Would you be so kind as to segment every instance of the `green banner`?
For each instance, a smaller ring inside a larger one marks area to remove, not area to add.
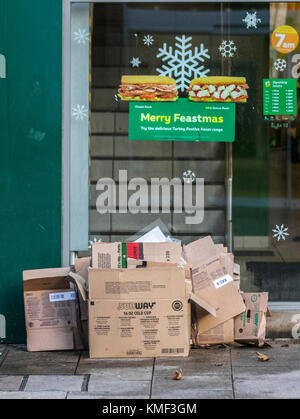
[[[235,103],[203,102],[193,102],[188,99],[179,99],[175,102],[130,102],[129,113],[129,140],[147,140],[170,141],[212,141],[233,142],[235,138]]]
[[[263,79],[263,105],[264,115],[297,115],[297,79]]]

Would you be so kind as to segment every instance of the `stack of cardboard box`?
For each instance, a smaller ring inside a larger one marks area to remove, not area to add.
[[[132,357],[188,356],[191,341],[194,345],[229,343],[237,339],[242,343],[248,342],[260,344],[264,343],[265,318],[267,307],[267,293],[257,293],[256,299],[240,292],[239,266],[234,263],[234,258],[223,245],[215,245],[210,235],[182,247],[180,243],[171,241],[159,243],[92,243],[92,257],[77,259],[73,267],[23,272],[25,309],[28,351],[79,349],[89,346],[90,358]]]

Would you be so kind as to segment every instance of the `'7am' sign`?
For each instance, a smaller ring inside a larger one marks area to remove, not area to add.
[[[180,99],[175,102],[131,102],[129,109],[129,140],[145,140],[168,141],[214,141],[233,142],[235,137],[235,103],[199,102],[197,103],[192,102],[187,99]]]

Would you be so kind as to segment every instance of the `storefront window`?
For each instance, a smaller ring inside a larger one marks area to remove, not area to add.
[[[264,81],[293,79],[296,84],[300,73],[300,48],[289,34],[285,40],[280,29],[272,36],[273,32],[282,26],[289,26],[299,33],[300,17],[299,3],[188,3],[184,2],[164,3],[122,3],[115,4],[95,2],[90,4],[90,72],[91,76],[89,122],[89,202],[88,237],[90,241],[128,241],[136,239],[143,233],[157,226],[167,236],[188,243],[200,236],[211,235],[216,243],[226,243],[241,266],[241,288],[245,291],[269,290],[271,301],[300,302],[299,266],[300,212],[299,206],[300,148],[298,133],[299,117],[295,114],[284,115],[266,114],[267,98],[264,94]],[[129,138],[130,101],[123,100],[118,93],[123,75],[137,76],[158,75],[171,77],[176,81],[179,99],[187,100],[191,80],[208,76],[244,78],[248,96],[243,103],[235,103],[235,126],[234,141],[218,141],[215,137],[205,141],[201,138],[184,141],[177,137],[148,140]],[[176,210],[176,187],[170,187],[170,207],[165,209],[164,189],[151,191],[152,178],[171,180],[180,179],[182,187],[187,184],[193,185],[193,201],[180,212]],[[197,179],[204,179],[204,202],[197,200]],[[187,217],[196,215],[198,209],[199,223],[187,223]],[[275,48],[280,41],[287,50],[282,52]],[[103,178],[108,185],[110,179],[115,189],[105,188]],[[135,212],[130,206],[130,202],[135,204]],[[84,33],[76,36],[84,40]]]

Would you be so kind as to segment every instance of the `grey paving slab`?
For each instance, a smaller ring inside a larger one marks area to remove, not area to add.
[[[196,349],[192,349],[188,357],[162,357],[156,358],[156,364],[162,363],[166,365],[171,364],[176,360],[181,360],[187,363],[199,362],[208,363],[230,362],[230,351],[229,347],[220,348],[218,347],[211,347],[210,349],[206,349],[200,348]]]
[[[200,348],[191,350],[189,357],[174,357],[170,358],[166,357],[162,358],[157,358],[155,361],[154,375],[167,376],[174,376],[175,370],[182,369],[185,375],[194,375],[196,376],[205,374],[206,375],[212,374],[225,375],[231,375],[230,352],[228,348],[222,348],[202,349]]]
[[[231,367],[229,350],[220,349],[208,350],[203,349],[201,350],[192,351],[189,357],[158,358],[155,361],[154,375],[167,376],[174,376],[175,370],[182,369],[185,375],[194,375],[196,376],[205,374],[206,375],[212,374],[225,375],[231,375]]]
[[[0,399],[65,399],[67,394],[66,392],[57,391],[47,392],[27,392],[17,391],[19,392],[11,391],[12,392],[6,391],[0,391]]]
[[[0,348],[0,367],[3,362],[6,356],[8,350],[6,346],[7,345],[1,345]]]
[[[258,360],[256,352],[261,352],[269,357],[268,366],[272,367],[281,366],[287,365],[293,363],[300,363],[300,345],[290,345],[287,347],[283,347],[282,344],[273,344],[272,347],[257,348],[253,347],[254,348],[249,347],[233,348],[231,352],[232,363],[233,367],[238,366],[255,366],[259,363],[260,364],[267,364]]]
[[[108,380],[106,378],[100,377],[96,375],[92,375],[88,384],[88,392],[90,393],[99,394],[102,398],[109,397],[134,397],[138,398],[143,397],[148,397],[150,394],[151,380],[146,381],[136,380],[138,381],[128,380],[129,381],[112,379]]]
[[[23,376],[22,376],[1,375],[0,376],[0,391],[18,391],[22,382],[23,378]]]
[[[27,352],[26,346],[18,345],[20,346],[9,346],[8,351],[3,362],[0,365],[0,375],[31,375],[35,374],[39,375],[50,374],[74,374],[79,359],[80,353],[75,351],[67,351],[35,352]]]
[[[87,353],[83,353],[80,359],[76,372],[78,374],[88,374],[97,375],[108,379],[137,380],[151,380],[154,360],[153,358],[130,359],[89,359]]]
[[[180,380],[173,380],[173,377],[168,377],[154,376],[152,391],[152,398],[173,398],[177,399],[182,398],[182,399],[191,398],[201,398],[207,391],[212,392],[217,392],[222,399],[221,392],[230,394],[232,397],[232,382],[230,376],[207,375],[197,376],[185,376]]]
[[[294,371],[300,368],[300,365],[295,366],[295,364],[293,363],[282,366],[277,366],[268,362],[262,362],[255,366],[251,365],[241,366],[232,366],[232,373],[234,378],[243,378],[251,376],[258,376],[267,374],[271,376],[274,374],[286,373]]]
[[[123,395],[119,396],[111,395],[107,396],[102,394],[86,392],[71,392],[67,394],[67,399],[105,399],[109,397],[109,399],[149,399],[149,395],[144,395],[146,396],[140,395],[136,395],[138,396],[132,395]]]
[[[154,372],[154,376],[166,376],[170,377],[174,376],[176,370],[182,369],[185,376],[190,376],[213,375],[231,375],[231,366],[229,362],[222,363],[218,362],[214,363],[210,363],[196,362],[192,363],[174,362],[174,363],[166,365],[162,363],[155,366]]]
[[[284,372],[276,374],[266,374],[254,375],[243,378],[234,378],[235,397],[239,399],[291,399],[289,398],[300,399],[300,370],[296,370],[289,372]]]
[[[24,389],[24,391],[32,392],[37,391],[35,392],[42,391],[66,391],[64,392],[73,391],[81,391],[82,387],[83,380],[84,376],[80,376],[72,375],[74,376],[66,375],[33,375],[28,377],[28,380]]]

